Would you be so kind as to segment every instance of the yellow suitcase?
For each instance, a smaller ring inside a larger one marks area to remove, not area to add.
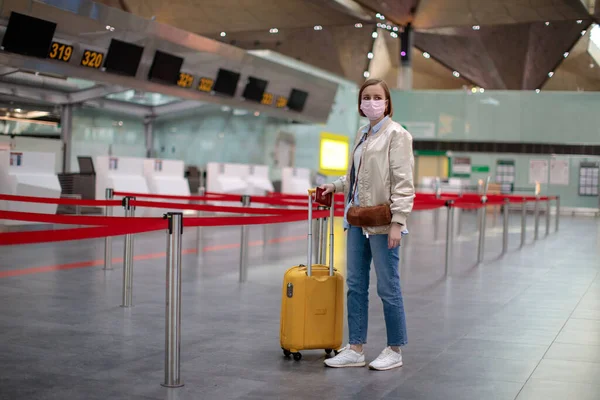
[[[286,357],[292,355],[297,362],[302,358],[300,350],[323,349],[329,354],[342,346],[343,335],[344,289],[344,281],[342,275],[333,268],[333,222],[334,206],[330,207],[329,226],[330,224],[329,266],[324,265],[325,252],[321,249],[322,259],[320,264],[312,264],[312,194],[315,190],[309,190],[309,211],[308,256],[307,265],[298,265],[286,270],[283,281],[281,314],[280,325],[280,344]],[[321,247],[322,240],[317,241]],[[322,229],[319,234],[324,234]]]

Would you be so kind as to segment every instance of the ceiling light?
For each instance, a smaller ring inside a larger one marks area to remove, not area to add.
[[[315,25],[314,28],[315,31],[319,31],[323,29],[324,28],[320,25]]]
[[[453,71],[453,76],[457,78],[461,77],[460,76],[460,73],[456,71]]]
[[[577,20],[577,24],[582,24],[583,20]]]
[[[389,31],[390,30],[392,29],[391,25],[387,25],[386,27]]]
[[[256,117],[260,116],[260,112],[256,111],[254,114],[255,118]]]
[[[582,37],[583,36],[588,32],[586,30],[582,30],[581,33]]]
[[[390,35],[394,38],[398,38],[398,34],[394,32],[391,32]]]
[[[380,12],[379,14],[378,12],[376,15],[376,18],[380,18],[381,16]]]
[[[479,89],[480,93],[484,93],[485,91],[485,89],[483,88],[481,88]]]
[[[592,63],[590,63],[589,66],[590,68],[594,68],[596,66]]]
[[[549,79],[550,78],[554,75],[554,72],[549,72],[548,75]]]
[[[372,34],[372,38],[377,38],[378,37],[378,33],[377,32],[373,32]]]
[[[404,57],[407,55],[406,51],[401,51],[401,56]]]
[[[472,87],[471,91],[472,93],[476,93],[477,92],[477,88],[476,87]]]
[[[369,71],[364,71],[363,76],[366,78],[368,78],[370,75]]]
[[[113,27],[111,27],[110,30],[112,32],[114,32],[115,28]]]
[[[380,23],[377,23],[377,27],[379,28],[383,28],[384,25]]]
[[[226,32],[221,32],[220,35],[221,37],[225,37],[226,36]]]
[[[275,34],[279,32],[278,28],[271,28],[269,32],[272,34]]]
[[[109,25],[107,25],[106,28],[106,30],[110,30],[111,26]]]
[[[471,28],[474,30],[480,30],[480,25],[475,25]]]
[[[565,52],[563,55],[565,59],[566,58],[569,56],[569,52]]]
[[[362,23],[357,23],[353,26],[355,26],[355,28],[361,28],[363,27]]]
[[[23,112],[22,111],[22,109],[18,108],[16,108],[15,107],[14,112],[19,113]]]
[[[398,32],[399,30],[400,29],[396,26],[394,26],[393,29],[394,32]]]
[[[550,24],[549,20],[548,22],[547,20],[545,23],[546,26],[549,26]]]
[[[535,91],[536,93],[540,93],[540,89],[536,89]]]
[[[367,56],[369,60],[370,59],[373,59],[374,55],[372,52],[369,52]]]
[[[423,52],[423,57],[426,57],[424,58],[429,59],[431,57],[429,53],[425,52]]]

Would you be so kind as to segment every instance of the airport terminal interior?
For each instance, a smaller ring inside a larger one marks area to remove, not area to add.
[[[600,398],[600,107],[600,0],[96,0],[0,0],[0,400],[87,399],[173,400],[195,399],[593,400]],[[330,368],[356,351],[356,254],[364,252],[346,229],[368,217],[369,206],[390,212],[383,224],[365,225],[361,237],[373,252],[364,311],[368,318],[367,340],[363,342],[364,367]],[[405,310],[407,343],[396,349],[390,341],[390,300],[385,287],[392,287]],[[345,175],[348,192],[324,196],[321,189]],[[384,280],[379,251],[398,255],[399,290],[394,257],[386,257],[392,277]],[[402,355],[402,363],[386,368],[376,367],[382,349],[389,359]],[[387,234],[389,248],[397,231],[399,247],[376,251],[377,240]],[[390,204],[368,204],[379,189]],[[380,154],[374,144],[389,140]]]

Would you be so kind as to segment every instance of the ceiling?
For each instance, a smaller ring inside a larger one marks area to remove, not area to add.
[[[472,86],[502,90],[525,90],[542,89],[563,90],[599,90],[600,78],[588,65],[596,62],[587,53],[588,31],[600,17],[600,0],[168,0],[100,0],[104,4],[165,23],[246,49],[264,49],[273,50],[357,82],[363,82],[366,71],[386,71],[386,78],[399,74],[400,45],[385,45],[386,56],[367,57],[367,53],[382,49],[374,44],[373,32],[396,39],[405,25],[410,23],[414,30],[413,89],[439,89]],[[385,67],[370,65],[376,62],[390,64]],[[427,58],[420,56],[424,52],[431,56]],[[565,52],[574,53],[565,59]]]

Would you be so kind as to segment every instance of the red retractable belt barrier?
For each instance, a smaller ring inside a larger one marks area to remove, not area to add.
[[[63,215],[36,213],[22,212],[6,211],[0,210],[0,219],[34,222],[57,224],[72,225],[105,226],[113,226],[126,224],[129,226],[139,227],[146,226],[145,224],[156,222],[157,218],[147,217],[137,217],[133,218],[125,217],[84,216],[72,215]]]
[[[55,198],[50,198],[30,196],[23,196],[0,194],[0,200],[11,201],[15,201],[31,203],[56,204],[63,205],[75,205],[96,207],[107,206],[116,206],[121,205],[121,200],[83,200],[77,199]]]

